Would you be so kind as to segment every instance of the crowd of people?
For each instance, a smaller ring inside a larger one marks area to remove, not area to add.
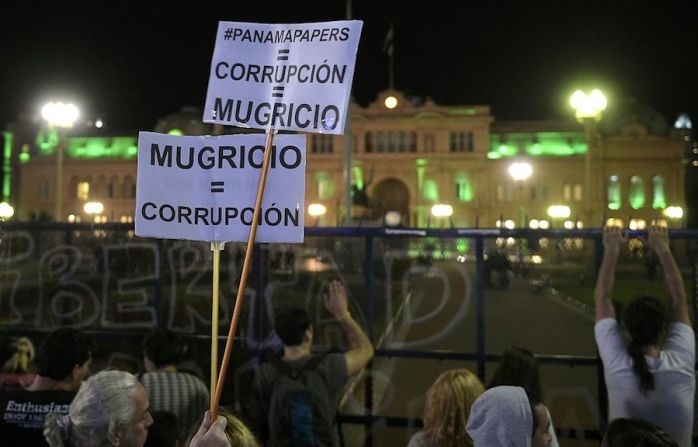
[[[308,446],[335,447],[340,444],[336,416],[339,399],[348,378],[364,369],[375,353],[372,344],[350,312],[346,290],[339,281],[331,281],[323,305],[342,330],[349,346],[343,352],[313,353],[314,325],[305,309],[287,308],[275,316],[274,329],[283,344],[283,352],[261,363],[254,375],[250,411],[240,416],[221,406],[212,420],[209,390],[199,377],[177,369],[188,347],[174,334],[157,330],[143,339],[143,374],[137,375],[107,368],[89,377],[92,354],[91,338],[76,328],[59,328],[49,333],[36,350],[28,337],[12,338],[3,345],[0,390],[0,446],[92,447],[97,446],[143,447],[208,446]],[[594,292],[595,308],[594,336],[603,365],[608,394],[609,420],[602,441],[602,447],[688,447],[692,445],[695,384],[695,337],[691,324],[683,280],[673,257],[666,228],[653,227],[648,230],[647,245],[659,261],[667,291],[666,307],[659,298],[645,295],[634,300],[619,319],[612,300],[617,260],[626,237],[620,228],[608,227],[603,230],[604,253]],[[443,371],[426,393],[422,429],[412,436],[407,447],[460,446],[491,447],[556,447],[560,445],[545,398],[536,356],[525,348],[513,346],[502,353],[498,367],[487,385],[465,368]]]

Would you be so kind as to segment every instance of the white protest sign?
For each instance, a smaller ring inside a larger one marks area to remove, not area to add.
[[[314,133],[343,134],[349,102],[357,49],[363,21],[335,21],[303,24],[265,24],[238,22],[219,22],[203,118],[203,122],[261,129],[293,130]]]
[[[139,132],[135,233],[139,236],[204,241],[247,241],[252,223],[258,185],[264,154],[265,134],[251,134],[208,137],[198,136],[177,136],[146,132]],[[305,150],[306,136],[285,134],[274,137],[265,191],[258,222],[256,242],[303,242],[304,230]]]

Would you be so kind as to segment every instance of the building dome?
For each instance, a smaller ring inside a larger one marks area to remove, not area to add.
[[[634,127],[639,124],[645,128],[647,134],[652,135],[667,135],[669,130],[666,120],[656,110],[649,106],[642,104],[631,98],[611,106],[605,111],[599,125],[600,132],[606,136],[613,136],[626,134],[629,127]]]

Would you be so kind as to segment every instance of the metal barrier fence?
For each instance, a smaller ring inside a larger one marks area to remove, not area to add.
[[[342,334],[325,316],[320,302],[327,280],[338,277],[346,283],[353,298],[351,307],[377,348],[373,363],[349,388],[339,419],[347,445],[383,445],[392,434],[380,434],[394,427],[412,430],[421,425],[417,408],[426,383],[431,383],[446,366],[471,365],[485,384],[503,347],[517,343],[535,351],[551,382],[564,381],[568,373],[554,368],[584,368],[593,370],[596,390],[575,386],[579,396],[571,397],[564,386],[554,387],[562,413],[568,400],[585,401],[580,408],[593,416],[553,416],[561,436],[598,441],[606,419],[606,399],[602,368],[593,346],[588,297],[602,252],[599,229],[563,230],[332,228],[305,228],[306,242],[300,245],[256,245],[236,357],[224,401],[244,413],[250,375],[268,353],[279,349],[279,343],[270,333],[274,310],[288,303],[300,304],[312,312],[322,346],[336,345]],[[29,334],[37,337],[54,327],[67,324],[83,328],[98,338],[96,366],[115,366],[134,371],[140,370],[139,339],[153,327],[167,328],[181,333],[200,348],[191,368],[207,377],[204,345],[210,341],[210,262],[208,244],[136,238],[131,224],[3,223],[0,227],[0,334]],[[698,230],[670,230],[673,250],[689,286],[692,312],[696,315],[696,250]],[[221,261],[221,327],[229,321],[244,245],[228,244]],[[620,269],[631,284],[642,276],[651,287],[662,282],[641,242],[630,243]],[[565,344],[558,339],[586,340],[579,354],[545,351]],[[404,389],[414,394],[406,404],[399,402]],[[424,375],[416,382],[401,376],[406,372]],[[392,414],[402,406],[412,407],[411,414]],[[646,236],[642,231],[630,231],[630,237]],[[363,426],[361,434],[352,432],[351,426]],[[566,426],[564,422],[586,420],[574,426]],[[411,367],[413,359],[428,367]],[[395,405],[388,404],[392,386]]]

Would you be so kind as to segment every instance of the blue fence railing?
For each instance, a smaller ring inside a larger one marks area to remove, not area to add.
[[[487,288],[491,271],[488,261],[496,251],[514,259],[523,259],[535,269],[570,264],[570,270],[588,287],[601,261],[601,229],[565,230],[358,228],[310,228],[305,229],[306,241],[298,246],[258,244],[255,248],[245,321],[238,335],[246,355],[238,361],[251,371],[268,350],[279,346],[269,339],[270,323],[280,289],[291,299],[311,307],[323,292],[321,278],[346,277],[354,296],[364,297],[353,303],[371,340],[375,342],[386,333],[386,321],[397,318],[395,308],[404,304],[406,293],[396,292],[397,276],[416,272],[428,279],[429,264],[460,262],[472,276],[474,339],[471,350],[397,348],[378,346],[375,359],[407,359],[474,364],[481,381],[486,382],[488,364],[498,361],[499,353],[487,352],[487,341],[498,329],[486,327],[488,295],[496,293]],[[205,345],[211,337],[206,333],[210,270],[207,244],[134,237],[132,224],[8,223],[0,224],[0,333],[40,335],[54,327],[66,324],[82,327],[97,337],[116,338],[129,345],[153,327],[166,327],[186,335],[191,341]],[[571,355],[564,353],[537,355],[541,365],[595,368],[599,427],[557,427],[562,436],[582,436],[586,439],[598,439],[605,426],[607,401],[601,363],[596,355]],[[371,364],[363,382],[364,414],[340,414],[339,421],[345,425],[361,424],[365,427],[364,445],[372,445],[375,427],[420,427],[419,417],[382,415],[377,408]],[[690,288],[691,309],[696,316],[696,294],[698,230],[672,229],[669,234]],[[222,257],[223,310],[232,303],[245,246],[229,243]],[[104,363],[122,361],[127,367],[138,368],[137,347],[117,358],[106,352]],[[232,392],[224,395],[224,400],[239,402],[244,393],[244,371],[233,379]],[[629,264],[641,272],[645,252],[641,244],[629,247]],[[644,231],[628,231],[630,238],[644,238]],[[229,308],[221,314],[222,326],[229,317]],[[199,361],[204,375],[207,361]],[[576,286],[577,277],[566,280]]]

